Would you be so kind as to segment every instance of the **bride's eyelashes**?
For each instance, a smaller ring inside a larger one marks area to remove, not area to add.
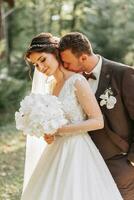
[[[40,59],[40,62],[43,63],[46,61],[46,58],[44,57]]]

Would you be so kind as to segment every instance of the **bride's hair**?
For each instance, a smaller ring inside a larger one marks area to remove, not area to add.
[[[30,54],[34,52],[40,52],[51,53],[55,56],[58,61],[60,61],[59,50],[58,51],[59,43],[60,39],[58,37],[54,37],[51,33],[43,33],[45,32],[41,33],[35,36],[32,40],[26,52],[25,57],[27,59],[28,59]]]
[[[44,33],[41,33],[37,35],[32,39],[30,44],[25,54],[25,60],[26,62],[29,66],[29,73],[30,79],[32,79],[31,76],[31,65],[28,63],[30,62],[29,57],[31,53],[36,52],[41,53],[43,52],[48,53],[52,53],[54,55],[58,62],[61,62],[59,52],[59,44],[60,38],[54,36],[50,33],[48,33],[42,32]]]

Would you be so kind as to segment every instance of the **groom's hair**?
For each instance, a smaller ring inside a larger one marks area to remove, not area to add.
[[[62,52],[66,50],[71,50],[71,52],[77,56],[79,56],[83,53],[85,53],[91,55],[93,52],[91,44],[87,37],[81,33],[77,32],[71,32],[67,34],[62,37],[59,44],[59,51]]]

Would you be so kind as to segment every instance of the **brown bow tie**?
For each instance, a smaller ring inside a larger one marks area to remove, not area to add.
[[[94,73],[89,73],[83,72],[83,76],[88,80],[89,78],[95,80],[96,80],[96,75],[95,77]]]

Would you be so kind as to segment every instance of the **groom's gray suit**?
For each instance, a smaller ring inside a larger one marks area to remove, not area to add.
[[[125,200],[134,200],[134,166],[131,165],[130,162],[134,162],[134,69],[125,65],[102,58],[102,66],[101,71],[98,88],[96,92],[96,97],[99,104],[101,100],[100,97],[104,92],[107,89],[111,88],[113,95],[117,101],[113,109],[108,109],[105,105],[100,107],[104,116],[105,124],[104,129],[94,131],[89,133],[99,150],[106,162],[111,172],[124,199]]]

